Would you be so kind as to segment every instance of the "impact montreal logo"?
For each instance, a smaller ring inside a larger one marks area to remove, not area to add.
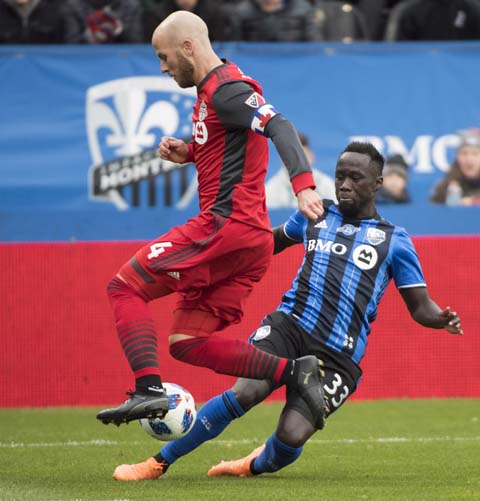
[[[89,88],[86,97],[86,121],[88,142],[93,164],[89,171],[89,194],[92,199],[112,203],[120,210],[143,205],[155,206],[160,204],[173,205],[173,192],[180,194],[180,199],[174,201],[178,207],[189,202],[183,198],[190,196],[189,184],[196,182],[183,166],[162,160],[157,154],[157,147],[161,136],[189,137],[191,133],[191,112],[196,96],[195,89],[180,89],[172,79],[164,77],[133,77],[104,82]],[[163,202],[157,202],[159,182],[163,182]],[[179,171],[178,180],[172,180],[172,173]],[[180,185],[179,189],[173,190],[173,185]]]

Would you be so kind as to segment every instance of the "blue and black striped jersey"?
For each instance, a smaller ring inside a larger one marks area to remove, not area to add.
[[[406,230],[378,217],[371,219],[356,220],[345,218],[334,204],[324,200],[325,211],[322,217],[310,222],[298,211],[293,214],[284,226],[285,235],[293,240],[304,243],[305,256],[290,290],[286,292],[278,309],[294,317],[308,334],[335,351],[342,352],[358,363],[364,355],[371,323],[375,320],[379,303],[392,277],[397,288],[426,287],[416,251]]]

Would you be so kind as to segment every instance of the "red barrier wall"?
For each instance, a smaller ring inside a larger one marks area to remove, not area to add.
[[[133,379],[118,343],[105,290],[108,281],[139,246],[139,242],[0,244],[0,255],[2,266],[0,270],[1,295],[0,314],[1,343],[0,358],[0,407],[72,405],[100,405],[121,402],[123,391],[133,386]],[[387,291],[372,330],[366,356],[362,364],[365,376],[354,398],[368,399],[406,397],[480,397],[480,329],[479,325],[480,267],[480,237],[415,238],[415,242],[432,296],[442,307],[449,305],[461,314],[465,335],[461,337],[449,335],[444,330],[428,330],[413,322],[393,285]],[[230,386],[234,379],[180,363],[169,357],[166,336],[174,302],[173,297],[151,303],[159,329],[161,368],[164,380],[186,385],[199,403]],[[258,325],[263,315],[276,307],[283,291],[288,288],[300,262],[302,248],[291,248],[276,257],[267,275],[250,297],[243,323],[225,331],[225,335],[246,338]],[[276,398],[282,398],[283,393],[277,391]]]

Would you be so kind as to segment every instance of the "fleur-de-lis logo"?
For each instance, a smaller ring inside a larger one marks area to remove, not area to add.
[[[93,198],[111,201],[119,208],[127,208],[128,204],[122,193],[123,186],[157,175],[161,172],[161,161],[154,152],[162,134],[183,137],[191,135],[191,112],[197,94],[194,88],[182,89],[169,77],[131,77],[106,82],[89,88],[87,92],[86,105],[86,118],[88,142],[93,162],[90,172],[90,192]],[[143,170],[137,168],[141,163]],[[142,152],[148,153],[145,157]]]

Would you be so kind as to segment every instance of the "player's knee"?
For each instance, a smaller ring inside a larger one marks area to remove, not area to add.
[[[297,448],[301,447],[305,444],[309,437],[302,433],[298,430],[292,430],[292,432],[288,432],[285,428],[278,428],[277,431],[277,436],[282,442],[291,447]]]
[[[181,353],[182,353],[179,349],[178,343],[172,339],[176,337],[174,336],[169,336],[169,352],[171,356],[177,360],[182,360],[183,358]]]
[[[118,275],[117,275],[111,279],[107,285],[107,295],[112,305],[120,302],[121,303],[124,301],[129,301],[133,298],[138,298],[146,302],[150,300],[143,292],[139,290],[123,279]]]
[[[256,405],[264,400],[272,391],[270,382],[265,380],[256,380],[241,378],[239,378],[232,389],[235,397],[242,408],[246,412]]]
[[[108,282],[106,291],[108,296],[110,300],[114,300],[114,299],[127,293],[129,288],[127,283],[119,277],[115,276]]]
[[[178,360],[195,365],[198,365],[202,366],[206,364],[204,359],[205,355],[204,351],[205,343],[209,339],[204,337],[198,337],[180,334],[174,334],[169,336],[169,352],[172,357]]]
[[[288,446],[297,448],[303,446],[311,436],[315,433],[316,429],[309,420],[299,413],[289,409],[283,413],[277,427],[276,433],[278,438]]]

